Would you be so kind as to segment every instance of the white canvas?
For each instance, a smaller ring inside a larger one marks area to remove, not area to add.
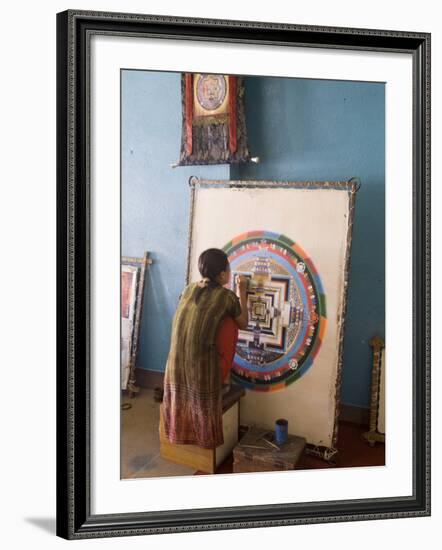
[[[247,391],[241,402],[240,422],[247,425],[256,424],[272,429],[276,419],[282,417],[288,420],[290,433],[303,436],[312,444],[331,447],[335,422],[340,333],[344,295],[345,265],[349,232],[349,216],[350,196],[348,190],[328,188],[296,188],[264,187],[235,187],[231,188],[219,185],[206,185],[202,182],[195,186],[191,225],[191,234],[189,254],[189,282],[200,278],[197,265],[198,257],[203,250],[213,247],[222,248],[237,235],[254,230],[263,230],[284,234],[302,247],[313,261],[321,280],[326,299],[327,320],[322,343],[311,367],[297,380],[279,391],[271,392]]]

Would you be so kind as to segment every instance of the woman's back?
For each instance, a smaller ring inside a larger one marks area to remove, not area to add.
[[[221,406],[221,395],[222,375],[216,345],[216,336],[221,323],[227,314],[236,318],[241,312],[241,306],[235,293],[218,284],[202,288],[196,283],[191,283],[184,289],[173,320],[170,350],[166,367],[164,386],[165,391],[163,404],[166,411],[174,411],[174,415],[165,415],[165,426],[170,440],[179,443],[194,443],[206,447],[213,447],[222,444]]]
[[[220,285],[210,288],[201,289],[197,283],[191,283],[184,290],[173,320],[171,339],[177,343],[181,343],[181,350],[186,346],[192,346],[194,353],[204,353],[215,345],[217,330],[222,319],[227,315],[235,317],[241,313],[241,308],[236,294]]]

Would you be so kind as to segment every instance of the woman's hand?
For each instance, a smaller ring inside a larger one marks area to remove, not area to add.
[[[236,280],[237,290],[238,293],[241,294],[245,293],[247,289],[248,283],[248,279],[247,277],[243,275],[239,275]]]
[[[241,315],[235,319],[240,329],[246,330],[248,325],[248,304],[247,295],[248,279],[245,275],[241,275],[236,278],[237,295],[239,293],[239,299],[241,307]]]

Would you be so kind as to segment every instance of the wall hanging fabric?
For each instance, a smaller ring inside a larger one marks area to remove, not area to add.
[[[247,142],[247,136],[244,106],[244,82],[242,77],[236,76],[213,74],[183,73],[181,82],[182,96],[182,130],[181,149],[179,165],[197,165],[235,163],[249,161],[250,157]]]
[[[228,254],[232,272],[231,289],[238,274],[249,278],[248,291],[249,324],[247,330],[240,330],[232,373],[233,381],[247,389],[241,408],[241,424],[257,424],[272,429],[276,419],[282,417],[288,420],[292,433],[305,437],[309,443],[330,448],[336,444],[346,296],[354,204],[357,185],[353,182],[214,181],[191,178],[191,203],[187,281],[195,281],[200,277],[197,266],[198,254],[210,247],[222,248]]]

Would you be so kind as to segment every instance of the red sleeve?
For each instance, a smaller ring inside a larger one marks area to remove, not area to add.
[[[238,297],[233,291],[229,291],[229,303],[227,312],[231,317],[235,318],[241,315],[242,310],[240,302]]]

